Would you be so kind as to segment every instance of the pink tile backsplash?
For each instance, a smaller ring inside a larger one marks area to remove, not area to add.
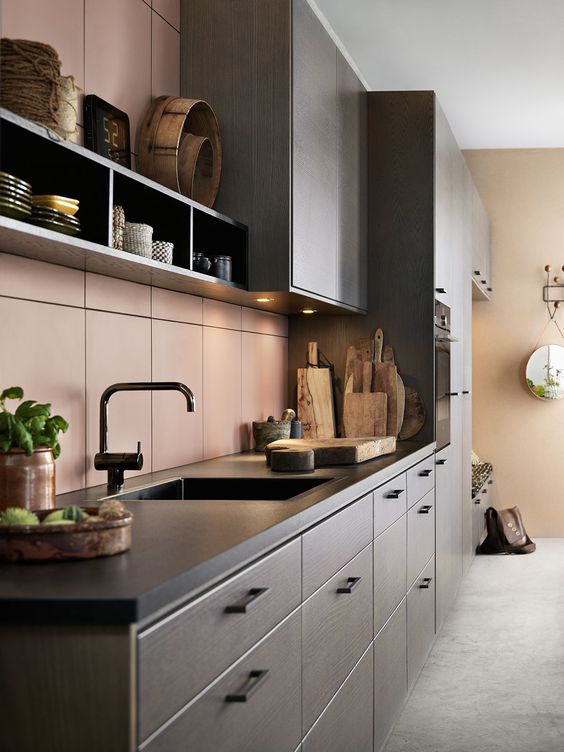
[[[247,307],[242,307],[242,330],[244,331],[288,337],[288,318],[281,315]]]
[[[266,420],[270,414],[279,419],[287,404],[287,383],[288,345],[287,338],[242,332],[242,419],[244,427],[245,442],[243,449],[253,448],[252,433],[252,421]]]
[[[203,318],[203,303],[202,298],[159,288],[152,288],[152,316],[156,319],[162,319],[187,323],[202,324]]]
[[[204,453],[204,458],[211,458],[239,451],[245,445],[245,432],[241,418],[242,351],[241,342],[241,332],[204,326],[203,345]]]
[[[179,381],[187,385],[194,394],[196,402],[196,411],[188,414],[185,398],[179,392],[154,392],[152,409],[153,413],[153,471],[201,460],[203,455],[202,334],[201,326],[166,321],[152,320],[152,375],[154,381]]]
[[[8,335],[3,337],[0,361],[0,387],[20,385],[24,391],[24,398],[52,403],[52,414],[60,414],[71,424],[68,433],[61,435],[61,454],[56,464],[56,487],[58,494],[81,487],[85,484],[85,340],[84,309],[0,297],[0,319],[3,324],[3,329]]]
[[[180,0],[152,0],[152,9],[155,11],[168,21],[177,31],[180,31]]]
[[[241,330],[242,316],[241,307],[231,304],[211,299],[204,299],[203,304],[203,322],[205,326],[232,329],[239,331]]]
[[[0,295],[80,307],[84,307],[84,272],[10,254],[0,253]]]
[[[151,321],[146,318],[86,310],[86,347],[87,485],[96,485],[105,482],[106,473],[94,470],[93,459],[99,447],[99,406],[100,396],[106,387],[116,382],[133,381],[151,381]],[[144,472],[150,472],[152,467],[151,440],[151,392],[138,392],[134,393],[116,393],[110,400],[108,414],[109,451],[135,451],[137,441],[141,441],[144,458]],[[139,473],[127,472],[126,477]]]
[[[127,281],[86,272],[86,307],[98,310],[116,312],[149,317],[151,313],[151,287]]]
[[[180,96],[180,33],[156,13],[152,13],[152,78],[151,85],[153,98],[163,95]]]
[[[139,123],[151,103],[151,9],[140,0],[85,0],[85,94],[95,94],[126,112],[130,121],[132,149],[136,152],[136,134]]]

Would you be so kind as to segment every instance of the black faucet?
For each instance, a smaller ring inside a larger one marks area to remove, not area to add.
[[[108,471],[107,489],[111,492],[118,492],[123,488],[125,470],[141,470],[143,465],[143,456],[141,452],[141,442],[137,442],[137,451],[130,453],[108,453],[107,448],[107,429],[108,403],[111,396],[115,393],[121,391],[148,391],[175,390],[181,392],[186,398],[188,412],[195,412],[195,399],[192,391],[184,384],[180,382],[127,382],[114,384],[105,389],[100,398],[100,451],[95,455],[94,462],[95,469]]]

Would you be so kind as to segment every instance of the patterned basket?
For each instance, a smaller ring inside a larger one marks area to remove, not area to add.
[[[119,205],[114,205],[113,208],[112,237],[112,247],[119,250],[123,250],[124,248],[125,213],[123,207]]]
[[[124,235],[124,250],[146,258],[152,258],[152,238],[153,228],[145,224],[125,222]]]
[[[152,242],[152,259],[163,263],[172,264],[174,244],[170,242],[156,240]]]

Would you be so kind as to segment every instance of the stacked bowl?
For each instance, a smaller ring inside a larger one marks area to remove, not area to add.
[[[31,222],[39,226],[69,235],[74,235],[80,232],[80,220],[74,216],[77,212],[79,208],[79,201],[76,199],[54,195],[33,195],[32,202]]]
[[[31,215],[32,188],[29,183],[17,177],[5,172],[0,172],[0,214],[17,219],[28,221]]]

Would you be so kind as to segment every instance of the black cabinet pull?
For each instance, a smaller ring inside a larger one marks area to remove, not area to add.
[[[487,494],[488,490],[489,489],[483,489],[482,492],[483,494]]]
[[[389,499],[398,499],[400,495],[404,493],[404,489],[398,489],[390,491],[386,494],[384,498]]]
[[[248,592],[239,602],[225,607],[225,613],[247,613],[250,608],[255,605],[258,599],[269,591],[269,588],[251,588]]]
[[[437,293],[446,294],[446,289],[442,287],[436,288],[436,290]]]
[[[429,514],[432,508],[432,505],[424,505],[418,509],[418,513],[421,514]]]
[[[487,291],[490,292],[492,292],[493,291],[491,287],[487,287]]]
[[[347,580],[347,585],[342,587],[338,587],[336,592],[342,594],[348,594],[352,593],[354,589],[358,586],[361,581],[361,577],[348,577]]]
[[[419,588],[424,589],[429,589],[432,579],[431,577],[424,577],[426,578],[422,578],[422,582],[420,583]]]
[[[477,270],[473,271],[474,275],[479,276],[481,275],[481,271]]]
[[[436,464],[439,465],[446,465],[448,460],[443,458],[441,459],[436,460]]]
[[[480,505],[481,501],[480,503],[480,500],[475,500],[474,503],[476,505]]]
[[[488,484],[491,485],[493,484],[493,480],[491,478],[489,481],[488,479]]]
[[[252,670],[238,693],[227,694],[225,697],[225,702],[234,703],[242,703],[247,702],[250,698],[268,678],[269,674],[269,670]]]
[[[447,396],[459,396],[459,392],[449,392],[451,393],[447,393]]]
[[[471,392],[468,390],[463,390],[462,393],[464,395],[469,395]]]
[[[418,475],[422,477],[428,477],[432,474],[433,470],[431,469],[424,469],[419,472]]]

